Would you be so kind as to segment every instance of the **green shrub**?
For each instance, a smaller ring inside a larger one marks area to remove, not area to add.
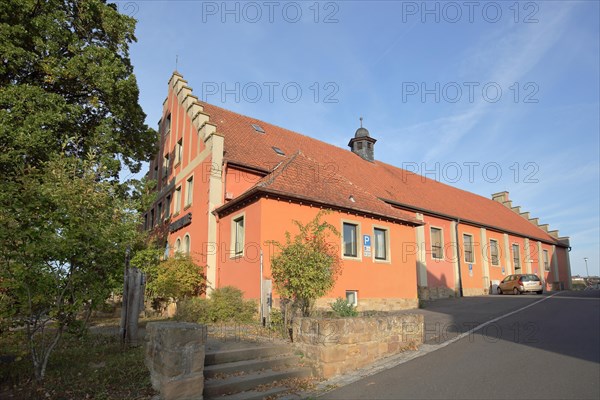
[[[254,319],[257,309],[256,303],[250,300],[246,301],[243,298],[243,293],[240,289],[230,286],[217,289],[212,292],[208,311],[210,322],[225,322],[229,321],[240,322],[250,322]]]
[[[179,302],[175,319],[188,322],[207,323],[233,322],[240,323],[247,323],[252,322],[255,316],[257,309],[255,301],[243,299],[243,292],[235,287],[228,286],[214,290],[209,299],[193,298],[186,299]]]
[[[358,315],[358,313],[353,305],[348,303],[346,299],[341,298],[337,298],[335,302],[330,305],[336,315],[340,317],[354,317]]]
[[[177,309],[175,317],[176,320],[198,323],[208,323],[208,316],[209,300],[202,298],[188,298],[177,303]]]
[[[270,329],[274,331],[280,331],[284,329],[284,323],[285,323],[283,314],[280,310],[276,309],[272,309],[270,313]]]

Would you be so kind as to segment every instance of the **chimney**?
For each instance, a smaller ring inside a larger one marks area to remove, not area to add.
[[[361,116],[360,121],[361,126],[360,126],[355,133],[354,138],[351,139],[348,145],[353,153],[357,154],[362,158],[373,163],[374,159],[374,145],[377,139],[370,137],[369,131],[362,126],[362,122],[363,118]]]

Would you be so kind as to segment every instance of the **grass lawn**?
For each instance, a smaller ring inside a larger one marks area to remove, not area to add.
[[[50,356],[47,368],[45,381],[39,385],[33,380],[32,364],[23,332],[4,332],[0,338],[0,355],[11,355],[16,357],[12,362],[0,361],[0,399],[42,399],[46,400],[65,399],[149,399],[156,393],[151,387],[149,373],[144,364],[144,346],[122,350],[119,338],[113,335],[90,333],[85,337],[79,338],[66,333]]]

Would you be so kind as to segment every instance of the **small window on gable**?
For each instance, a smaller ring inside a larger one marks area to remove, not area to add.
[[[179,213],[181,204],[181,186],[178,186],[175,190],[175,196],[174,213]]]
[[[180,163],[182,160],[183,144],[182,146],[183,140],[181,137],[177,142],[176,148],[175,163],[176,164]]]
[[[184,237],[184,247],[183,249],[184,253],[189,255],[191,250],[191,247],[190,236],[186,234]]]
[[[168,134],[170,132],[171,128],[171,114],[169,114],[166,119],[165,122],[165,133]]]
[[[186,196],[186,207],[192,204],[193,196],[193,176],[191,176],[187,179]]]
[[[171,209],[171,199],[172,199],[171,195],[167,195],[169,196],[166,196],[165,209],[165,218],[169,218],[170,217]]]
[[[245,236],[244,225],[244,215],[234,219],[232,229],[232,236],[234,255],[235,257],[243,255],[244,247]]]
[[[163,177],[165,177],[168,175],[169,171],[170,164],[169,163],[169,154],[165,154],[164,156],[163,167]]]
[[[264,134],[265,132],[263,128],[259,125],[255,124],[251,124],[251,125],[256,132],[262,133]]]

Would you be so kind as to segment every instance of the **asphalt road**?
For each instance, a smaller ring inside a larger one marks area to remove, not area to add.
[[[600,399],[600,291],[562,292],[530,307],[488,325],[484,328],[455,342],[418,358],[325,394],[322,399],[562,399]]]

